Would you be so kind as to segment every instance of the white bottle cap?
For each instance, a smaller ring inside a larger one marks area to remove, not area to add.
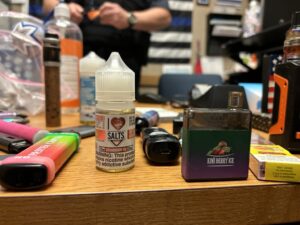
[[[96,72],[96,100],[109,101],[135,101],[135,75],[133,71],[129,69],[123,61],[120,56],[118,52],[112,52],[104,67],[100,70]]]
[[[54,12],[54,17],[56,18],[60,17],[64,17],[69,19],[70,17],[70,11],[68,5],[65,3],[60,3],[55,7]]]
[[[105,60],[103,59],[93,52],[89,52],[84,58],[80,59],[80,73],[84,73],[88,74],[89,73],[94,73],[94,75],[96,71],[102,68],[105,64]]]

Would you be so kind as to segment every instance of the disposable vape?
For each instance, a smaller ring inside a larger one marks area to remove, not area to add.
[[[47,130],[44,130],[37,128],[21,124],[12,122],[7,122],[3,120],[0,119],[0,132],[11,135],[19,137],[24,139],[30,142],[34,143],[38,141],[44,137],[48,132]]]
[[[49,133],[41,140],[25,150],[14,156],[7,158],[0,162],[0,183],[5,189],[22,190],[29,190],[43,187],[50,184],[54,179],[56,174],[78,148],[80,139],[77,133],[61,133],[57,134],[53,133]]]

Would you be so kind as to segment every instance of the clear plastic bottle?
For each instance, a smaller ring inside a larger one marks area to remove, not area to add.
[[[134,105],[135,95],[135,79],[134,72],[127,67],[118,53],[113,52],[110,56],[102,70],[96,72],[96,117],[95,121],[96,133],[96,167],[101,170],[109,172],[119,172],[128,170],[134,166],[135,154],[135,109]]]
[[[61,99],[62,113],[71,113],[79,111],[79,60],[82,56],[83,52],[82,37],[82,33],[80,29],[77,24],[73,23],[70,19],[70,12],[67,4],[63,3],[59,3],[54,10],[54,19],[45,24],[47,34],[48,33],[53,33],[58,34],[60,38],[61,48],[61,64],[60,68],[61,86]]]
[[[96,55],[94,52],[90,52],[90,53],[80,60],[80,122],[87,125],[94,125],[95,123],[95,103],[96,105],[95,96],[95,75],[96,71],[100,69],[104,66],[105,62],[105,60]]]

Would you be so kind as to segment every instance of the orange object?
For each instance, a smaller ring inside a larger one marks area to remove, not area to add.
[[[287,106],[288,86],[288,80],[284,78],[277,74],[274,74],[274,80],[278,85],[280,89],[280,95],[279,106],[278,119],[276,123],[270,128],[269,133],[272,134],[282,134],[284,133],[285,125],[286,110]]]
[[[195,75],[201,75],[203,73],[202,68],[201,62],[200,49],[200,43],[198,39],[197,43],[197,47],[196,60],[194,67],[194,71]]]
[[[87,14],[87,18],[88,16],[89,20],[94,20],[100,15],[99,10],[94,9],[90,10]]]
[[[66,70],[61,70],[62,75],[64,80],[73,80],[71,81],[77,80],[79,81],[79,59],[82,58],[83,53],[83,49],[82,42],[77,40],[67,39],[62,39],[61,42],[61,61],[65,66]],[[64,107],[79,107],[79,82],[67,83],[76,96],[72,99],[66,99],[62,98],[61,106]]]

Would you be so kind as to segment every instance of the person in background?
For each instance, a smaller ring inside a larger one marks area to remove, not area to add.
[[[115,0],[111,1],[97,0],[67,0],[68,5],[71,13],[71,19],[79,25],[83,32],[84,46],[84,54],[93,51],[101,57],[107,59],[111,52],[115,51],[119,52],[122,58],[129,68],[135,72],[135,79],[136,97],[138,100],[139,92],[139,88],[141,72],[141,67],[147,63],[147,57],[150,40],[150,31],[160,30],[165,28],[171,23],[171,15],[169,9],[167,0]],[[58,0],[44,0],[44,11],[49,12],[58,4]]]

